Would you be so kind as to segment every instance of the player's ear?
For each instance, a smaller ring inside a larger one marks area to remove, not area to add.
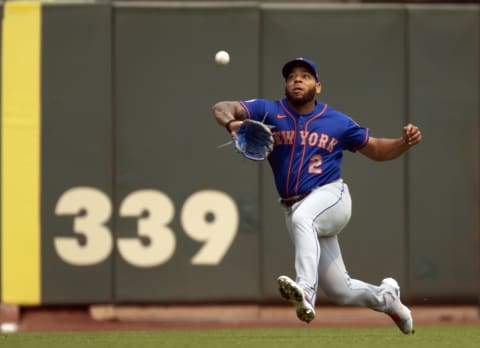
[[[316,94],[320,94],[322,89],[322,86],[320,82],[317,82],[316,85]]]

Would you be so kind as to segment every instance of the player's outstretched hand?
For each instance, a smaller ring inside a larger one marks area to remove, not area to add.
[[[412,124],[409,124],[403,127],[403,138],[408,145],[414,145],[418,144],[421,140],[422,139],[422,135],[420,129],[416,126]]]

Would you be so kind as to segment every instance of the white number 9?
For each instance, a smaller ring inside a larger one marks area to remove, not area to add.
[[[239,213],[235,202],[227,195],[221,191],[209,190],[203,190],[195,193],[185,201],[181,214],[181,223],[185,231],[192,239],[205,243],[197,254],[191,259],[191,263],[195,265],[215,265],[220,263],[225,254],[231,245],[237,232],[239,221]]]

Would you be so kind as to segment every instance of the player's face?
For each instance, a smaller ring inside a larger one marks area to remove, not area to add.
[[[299,67],[294,67],[286,79],[285,94],[288,100],[292,105],[297,106],[301,106],[313,101],[316,94],[320,93],[320,84],[316,80],[309,70],[301,66],[297,66]]]

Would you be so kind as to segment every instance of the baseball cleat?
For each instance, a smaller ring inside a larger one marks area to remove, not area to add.
[[[297,317],[302,321],[309,323],[315,318],[315,314],[314,307],[309,300],[306,295],[303,289],[295,282],[287,276],[280,276],[277,280],[281,296],[287,300],[288,300],[295,306],[296,310]]]
[[[406,306],[401,303],[400,298],[400,288],[396,280],[392,278],[387,278],[382,281],[382,286],[386,289],[385,294],[391,296],[392,301],[389,307],[385,312],[388,316],[389,315],[401,331],[405,334],[414,334],[413,323],[413,319],[410,310]]]

